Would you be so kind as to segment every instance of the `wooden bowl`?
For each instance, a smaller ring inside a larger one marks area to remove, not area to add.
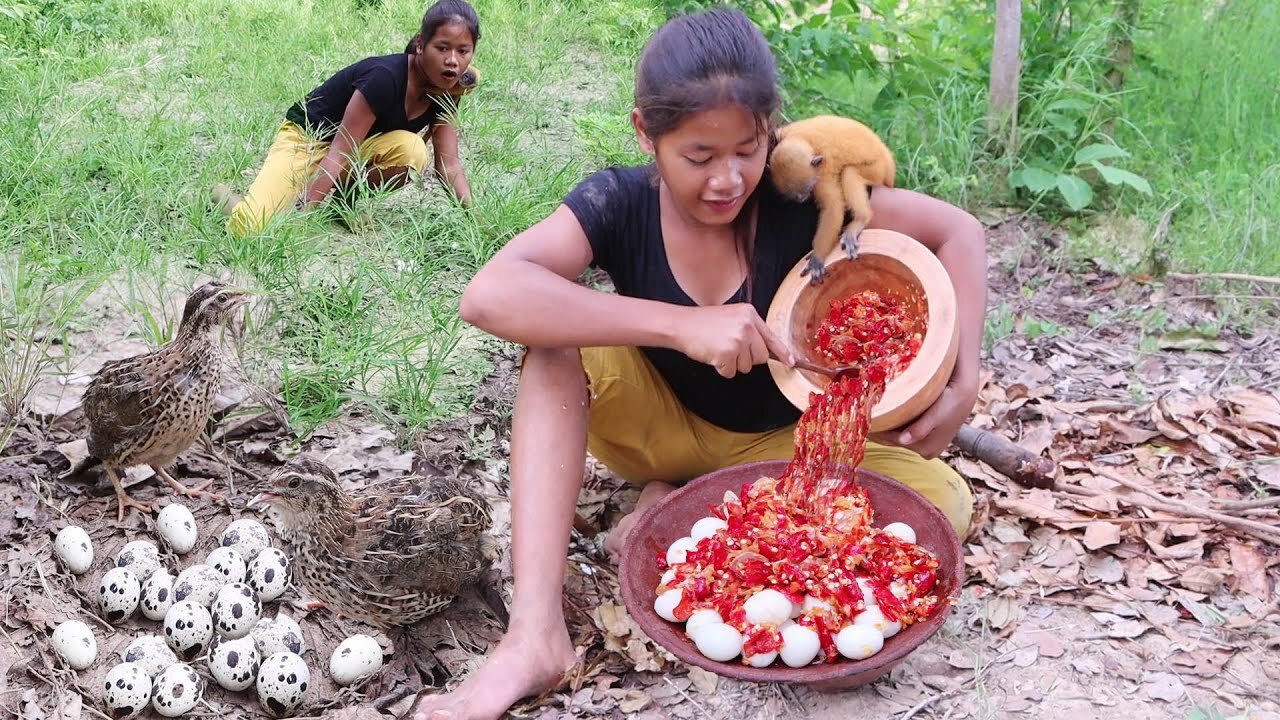
[[[652,609],[661,577],[655,558],[677,539],[688,535],[694,522],[709,515],[708,507],[721,503],[726,489],[739,493],[742,485],[766,476],[779,477],[787,461],[768,460],[724,468],[695,479],[660,500],[637,521],[624,546],[619,577],[623,599],[628,612],[649,637],[684,662],[730,678],[756,682],[779,682],[807,684],[818,690],[839,690],[866,684],[887,673],[940,628],[952,606],[944,600],[959,593],[963,577],[963,557],[960,541],[942,512],[914,490],[886,476],[859,467],[856,478],[868,494],[874,513],[874,525],[878,527],[900,520],[915,528],[918,544],[934,553],[939,560],[935,593],[942,599],[939,611],[930,618],[903,628],[897,635],[886,640],[882,650],[868,659],[856,661],[841,658],[832,664],[822,663],[794,669],[781,664],[764,668],[753,668],[738,661],[718,662],[703,656],[683,631],[683,624],[667,622]]]
[[[805,358],[826,364],[814,351],[813,336],[828,310],[830,300],[844,298],[867,289],[891,292],[913,300],[917,317],[927,321],[921,347],[913,363],[887,384],[882,400],[871,409],[870,430],[876,432],[897,428],[911,422],[938,399],[953,371],[958,345],[955,290],[945,269],[933,253],[909,236],[889,230],[867,229],[860,236],[858,257],[850,261],[838,246],[826,259],[828,276],[816,287],[801,272],[807,262],[803,259],[787,274],[772,302],[766,320],[769,328]],[[812,392],[822,393],[829,378],[769,361],[769,366],[776,384],[792,404],[804,411]]]

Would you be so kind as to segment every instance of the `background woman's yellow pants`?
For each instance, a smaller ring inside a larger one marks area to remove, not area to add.
[[[274,215],[293,206],[317,171],[320,163],[328,152],[331,142],[314,139],[295,123],[286,120],[282,124],[258,174],[241,202],[234,207],[227,224],[228,231],[238,236],[259,232]],[[421,173],[427,168],[428,158],[425,140],[420,136],[404,129],[367,137],[358,148],[359,160],[371,167],[382,168],[410,167]]]
[[[669,386],[637,348],[629,347],[583,348],[580,352],[588,380],[590,397],[588,451],[616,474],[634,485],[654,480],[678,484],[723,467],[765,459],[792,459],[794,425],[762,433],[737,433],[718,427],[686,409],[672,393]],[[966,536],[973,508],[973,497],[965,480],[939,459],[928,460],[905,448],[868,442],[862,466],[893,478],[917,490],[941,510],[961,538]]]

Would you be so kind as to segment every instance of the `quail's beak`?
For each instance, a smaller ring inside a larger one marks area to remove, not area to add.
[[[247,304],[259,293],[243,288],[228,288],[228,292],[233,294],[234,307],[239,307]]]
[[[271,505],[273,501],[281,497],[277,494],[272,492],[263,492],[256,496],[247,503],[247,507],[264,506]]]

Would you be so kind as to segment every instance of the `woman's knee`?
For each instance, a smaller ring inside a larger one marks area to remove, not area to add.
[[[397,130],[386,133],[383,137],[382,147],[374,160],[379,167],[390,167],[411,168],[421,173],[427,168],[429,161],[426,145],[422,137],[414,133],[404,130]]]

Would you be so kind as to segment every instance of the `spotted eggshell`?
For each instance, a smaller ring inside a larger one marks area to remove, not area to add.
[[[52,644],[55,650],[72,669],[81,670],[90,666],[96,658],[97,647],[95,638],[89,627],[83,622],[76,620],[69,620],[59,624],[55,629],[52,636]]]
[[[185,554],[193,549],[198,538],[198,528],[195,518],[189,509],[180,503],[173,502],[167,505],[158,513],[156,520],[156,525],[158,533],[167,546],[175,553],[179,555]]]
[[[94,560],[94,551],[91,539],[85,530],[78,526],[68,526],[59,531],[55,538],[54,545],[55,553],[64,566],[72,573],[76,575],[82,574],[88,570]]]
[[[220,537],[220,545],[234,549],[244,558],[254,558],[264,549],[270,546],[270,536],[265,526],[253,519],[241,519],[233,522],[226,527]]]
[[[278,548],[266,548],[259,553],[248,566],[248,582],[258,593],[260,599],[264,602],[270,602],[280,597],[287,589],[290,579],[290,570],[287,556]]]
[[[237,550],[227,547],[219,547],[211,551],[205,560],[205,564],[213,568],[223,575],[225,582],[244,582],[247,574],[247,563]]]
[[[254,627],[250,633],[256,643],[260,656],[264,657],[283,652],[289,652],[300,655],[305,649],[301,628],[289,615],[279,614],[274,618],[263,618]]]
[[[305,663],[299,655],[292,653],[277,653],[265,658],[259,670],[257,680],[257,694],[260,702],[274,717],[281,717],[296,710],[303,700],[310,681],[309,671]]]
[[[138,606],[141,589],[137,578],[129,568],[116,567],[111,569],[104,575],[100,587],[100,607],[103,617],[112,623],[119,623],[131,617]]]
[[[211,605],[218,591],[225,582],[225,578],[221,573],[205,564],[196,564],[187,568],[180,573],[174,583],[174,601],[190,601],[202,605],[207,608]]]
[[[115,557],[115,566],[130,569],[140,582],[145,581],[154,572],[162,568],[158,549],[154,543],[146,540],[139,540],[128,542]]]
[[[197,674],[192,666],[185,663],[174,663],[154,680],[152,695],[152,707],[161,715],[167,717],[177,717],[193,709],[200,700],[204,689],[204,680]]]
[[[227,690],[238,691],[246,689],[255,682],[260,664],[260,657],[252,636],[232,640],[221,638],[215,638],[210,648],[208,663],[210,674],[219,685]]]
[[[367,635],[358,634],[347,638],[335,648],[331,655],[329,668],[331,677],[335,683],[341,686],[349,685],[361,678],[375,673],[382,668],[383,660],[382,649],[375,639]]]
[[[175,580],[173,575],[166,570],[163,569],[154,573],[142,584],[140,605],[142,613],[146,618],[155,621],[162,621],[165,615],[175,600],[173,587]]]
[[[221,637],[232,639],[242,638],[248,635],[261,616],[261,604],[255,591],[246,584],[237,582],[227,585],[220,589],[212,605],[211,611],[216,634]]]
[[[112,718],[127,718],[136,715],[145,708],[150,696],[152,685],[151,679],[141,667],[134,663],[121,663],[110,670],[105,677],[103,700]]]
[[[212,619],[207,609],[202,605],[189,601],[179,601],[172,606],[166,615],[164,621],[165,640],[180,658],[188,661],[200,656],[214,636]]]
[[[138,664],[151,677],[155,678],[168,667],[178,662],[178,658],[162,637],[152,634],[148,634],[137,637],[129,643],[123,655],[123,661]]]

